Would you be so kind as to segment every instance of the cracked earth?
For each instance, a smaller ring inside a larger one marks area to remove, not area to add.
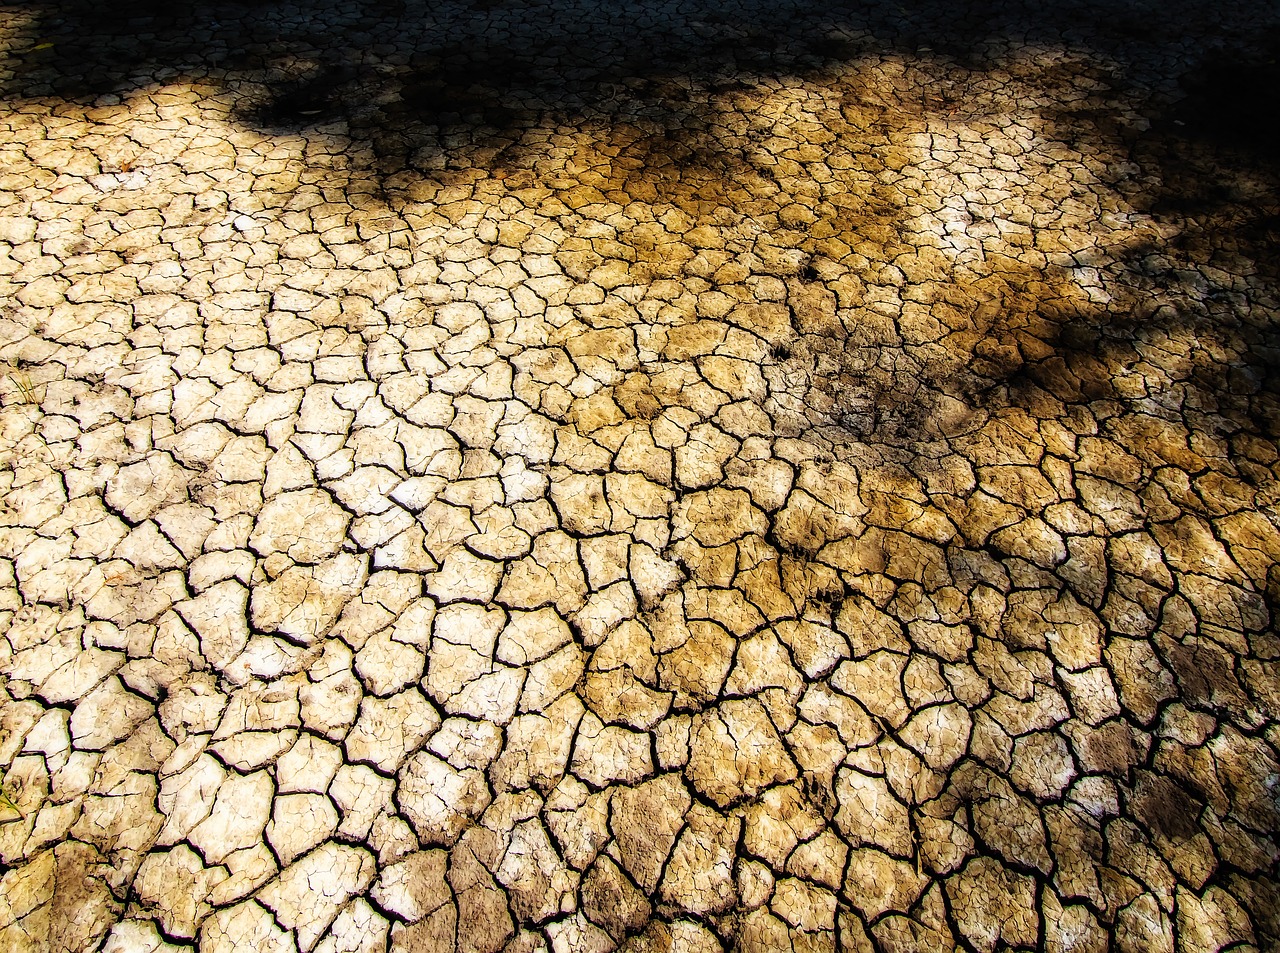
[[[586,951],[1273,951],[1280,947],[1280,701],[1277,317],[1280,313],[1279,14],[1271,4],[827,4],[641,0],[637,2],[28,2],[0,8],[0,769],[0,950],[559,953]]]

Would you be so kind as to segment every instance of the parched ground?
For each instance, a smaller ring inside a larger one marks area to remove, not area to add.
[[[0,768],[0,950],[513,953],[779,951],[1273,951],[1280,948],[1280,571],[1280,294],[1280,13],[1273,3],[887,2],[395,0],[29,0],[0,7]]]

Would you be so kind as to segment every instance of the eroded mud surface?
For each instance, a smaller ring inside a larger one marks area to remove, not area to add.
[[[1280,943],[1280,697],[1277,344],[1280,219],[1275,8],[1269,4],[877,4],[400,2],[71,3],[0,9],[0,362],[0,768],[0,951],[681,951],[1271,951]]]

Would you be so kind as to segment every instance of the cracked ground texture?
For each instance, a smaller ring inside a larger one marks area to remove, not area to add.
[[[1277,334],[1280,240],[1280,12],[1269,2],[1084,3],[548,2],[29,2],[0,7],[0,769],[0,950],[561,953],[584,951],[1273,951],[1280,947],[1280,697]]]

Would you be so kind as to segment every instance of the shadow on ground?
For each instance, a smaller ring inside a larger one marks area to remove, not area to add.
[[[837,435],[902,441],[945,432],[943,404],[984,410],[1010,403],[1058,408],[1135,394],[1116,381],[1144,373],[1143,349],[1187,345],[1184,379],[1153,381],[1150,388],[1191,391],[1198,409],[1270,438],[1280,433],[1276,278],[1280,278],[1280,120],[1272,91],[1280,82],[1280,28],[1257,33],[1257,19],[1197,5],[979,3],[757,4],[748,17],[706,0],[671,5],[479,0],[470,3],[189,1],[21,2],[9,8],[14,38],[0,88],[8,97],[79,111],[157,84],[186,79],[222,87],[233,121],[260,134],[340,136],[351,164],[393,206],[414,194],[415,183],[501,178],[507,187],[563,196],[580,182],[539,171],[553,135],[568,130],[587,134],[593,146],[574,158],[586,182],[612,201],[671,206],[702,222],[725,212],[747,219],[795,183],[779,184],[771,155],[769,120],[734,126],[724,116],[750,114],[760,97],[799,81],[817,81],[834,96],[817,111],[844,163],[836,195],[811,224],[771,235],[785,251],[779,273],[790,282],[794,340],[777,344],[771,359],[813,382],[807,398]],[[830,237],[898,250],[904,199],[883,177],[903,161],[898,146],[911,133],[958,121],[980,133],[1005,121],[993,112],[1012,85],[1037,104],[1042,135],[1106,163],[1105,185],[1164,229],[1164,235],[1077,254],[1081,267],[1106,267],[1112,298],[1104,306],[1077,293],[1071,271],[1004,262],[1000,275],[952,274],[935,281],[926,304],[951,314],[953,332],[936,348],[836,320],[814,296]],[[641,280],[663,274],[662,251],[632,242],[630,268]],[[1250,261],[1252,285],[1242,292],[1216,266]],[[892,80],[867,84],[863,64],[894,62]]]
[[[824,249],[819,233],[892,245],[904,211],[900,194],[880,181],[901,139],[932,124],[962,121],[979,131],[1002,120],[983,111],[992,88],[1015,85],[1042,99],[1042,133],[1108,164],[1110,188],[1175,237],[1129,243],[1079,256],[1082,266],[1106,266],[1119,295],[1103,307],[1071,293],[1072,274],[1011,264],[1001,279],[956,277],[929,305],[959,313],[947,356],[908,345],[900,367],[875,369],[885,341],[859,327],[804,328],[805,316],[792,307],[798,341],[775,348],[773,358],[810,375],[829,421],[859,437],[918,433],[944,398],[980,407],[1028,397],[1033,388],[1066,405],[1119,396],[1115,378],[1142,368],[1142,347],[1195,339],[1203,346],[1188,355],[1186,381],[1205,407],[1269,437],[1279,433],[1275,278],[1280,277],[1280,120],[1272,91],[1280,81],[1280,28],[1257,34],[1256,19],[1198,5],[974,3],[758,4],[748,17],[705,0],[678,4],[492,0],[458,3],[229,0],[222,2],[22,2],[7,9],[15,36],[0,87],[7,97],[81,109],[179,78],[215,84],[228,94],[233,121],[265,135],[335,134],[352,144],[347,153],[392,204],[420,180],[482,175],[560,195],[578,183],[541,177],[538,164],[556,130],[586,131],[596,142],[583,178],[613,201],[670,205],[701,221],[725,209],[750,218],[754,202],[782,190],[768,156],[769,122],[728,128],[725,114],[751,111],[751,98],[802,80],[820,80],[840,95],[820,115],[850,163],[839,195],[813,226],[779,238],[793,252],[782,271],[795,285],[817,280]],[[1251,261],[1255,280],[1247,295],[1214,276],[1215,260]],[[901,66],[889,87],[860,86],[859,65],[888,58]],[[661,272],[660,252],[636,247],[632,268]]]

